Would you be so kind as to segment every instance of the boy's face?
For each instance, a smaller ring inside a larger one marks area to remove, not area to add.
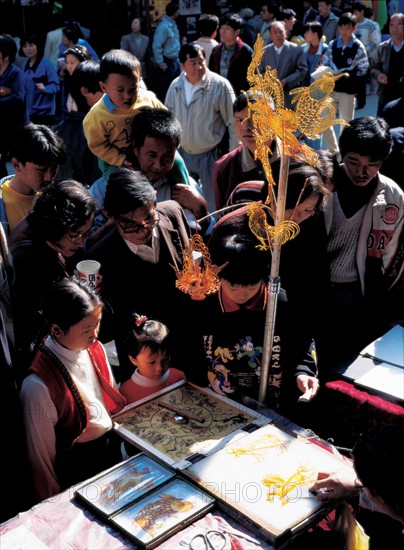
[[[115,73],[111,73],[108,77],[105,82],[100,81],[100,87],[103,93],[107,94],[116,106],[125,109],[129,109],[134,104],[138,97],[139,83],[139,73],[135,70],[130,77]]]
[[[221,42],[228,46],[232,45],[236,42],[237,38],[237,37],[240,33],[240,29],[234,30],[231,26],[227,25],[221,25],[219,30]]]
[[[12,162],[17,173],[19,173],[21,182],[24,186],[27,194],[34,194],[41,191],[52,182],[57,172],[59,166],[57,164],[45,165],[40,165],[30,162],[22,163],[13,158]]]
[[[349,24],[347,25],[342,25],[338,27],[339,29],[340,35],[343,41],[344,40],[348,41],[352,38],[355,28],[355,27]]]
[[[373,160],[368,156],[363,156],[354,152],[349,152],[342,158],[346,172],[349,178],[354,185],[362,187],[366,186],[377,174],[382,164],[382,160]]]
[[[248,148],[253,154],[256,149],[256,142],[254,137],[252,120],[249,116],[249,112],[247,107],[241,111],[236,111],[234,114],[234,126],[237,136],[242,143],[244,147]]]

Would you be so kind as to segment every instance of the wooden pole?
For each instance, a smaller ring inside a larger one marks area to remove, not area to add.
[[[266,398],[272,353],[272,346],[275,327],[277,303],[280,287],[280,282],[279,271],[281,251],[281,239],[278,237],[275,241],[272,252],[272,259],[270,277],[268,287],[268,299],[265,322],[262,364],[259,393],[259,402],[264,403]],[[282,149],[282,144],[278,144],[281,154],[280,174],[279,178],[275,220],[275,225],[277,228],[284,219],[285,206],[286,202],[287,185],[290,157],[286,156]]]

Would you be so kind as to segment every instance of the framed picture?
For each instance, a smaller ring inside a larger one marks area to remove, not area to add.
[[[138,447],[181,471],[196,460],[217,450],[232,440],[268,423],[270,419],[226,397],[222,397],[211,390],[198,387],[186,381],[182,381],[129,407],[113,417],[116,431],[124,438]]]
[[[76,489],[75,497],[96,512],[105,517],[109,516],[162,485],[174,476],[174,472],[166,468],[146,455],[142,453],[108,470],[101,475],[93,478]]]
[[[180,15],[196,15],[201,13],[201,0],[179,0],[179,11]]]
[[[188,524],[194,521],[206,513],[214,504],[214,498],[180,478],[176,478],[159,489],[114,515],[111,519],[111,523],[136,542],[137,546],[144,548],[152,548]]]
[[[311,441],[296,437],[278,428],[274,424],[269,424],[219,450],[184,470],[185,475],[216,498],[217,505],[242,524],[254,531],[276,548],[296,537],[309,525],[318,521],[338,504],[317,501],[309,489],[316,479],[319,471],[335,471],[344,467],[345,461]]]
[[[197,34],[196,33],[196,27],[197,21],[195,16],[189,16],[191,17],[186,17],[186,29],[187,35]]]

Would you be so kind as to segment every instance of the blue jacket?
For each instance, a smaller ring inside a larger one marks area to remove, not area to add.
[[[59,79],[55,69],[50,61],[43,57],[39,62],[30,67],[28,60],[24,68],[23,75],[24,84],[26,95],[27,111],[29,116],[36,115],[45,115],[54,116],[56,109],[56,95],[59,90]],[[38,91],[35,83],[43,83],[45,86],[45,92]]]
[[[155,60],[158,65],[162,64],[164,61],[163,55],[171,60],[176,60],[178,56],[181,47],[179,31],[175,21],[167,16],[164,16],[155,31],[152,48]]]

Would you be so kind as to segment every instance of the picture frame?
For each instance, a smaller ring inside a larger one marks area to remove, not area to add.
[[[286,432],[273,424],[268,424],[208,456],[184,470],[183,474],[189,479],[215,498],[218,507],[276,548],[282,548],[303,532],[309,526],[318,522],[336,506],[337,502],[329,503],[316,500],[315,495],[308,490],[316,479],[319,471],[335,471],[344,467],[346,461],[311,441]]]
[[[115,430],[125,439],[140,449],[176,469],[183,470],[195,461],[221,448],[233,440],[255,430],[271,421],[268,417],[228,398],[221,396],[207,388],[202,388],[183,380],[175,384],[129,406],[113,417]]]
[[[204,515],[215,505],[215,499],[200,489],[180,477],[176,477],[150,494],[130,505],[110,518],[111,524],[136,543],[137,547],[148,549],[153,548],[183,528]]]
[[[174,472],[143,453],[140,453],[111,468],[99,475],[94,477],[77,487],[75,491],[75,498],[99,515],[107,519],[115,513],[159,487],[174,477]]]

